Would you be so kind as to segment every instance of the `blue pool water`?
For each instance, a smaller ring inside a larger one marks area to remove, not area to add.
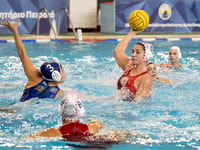
[[[173,81],[174,85],[153,84],[153,89],[151,97],[142,102],[136,104],[127,102],[123,102],[119,100],[116,94],[117,84],[116,86],[117,79],[123,74],[114,60],[113,51],[118,42],[113,41],[105,42],[81,42],[76,41],[72,42],[24,43],[28,54],[34,64],[38,68],[45,61],[53,60],[59,62],[64,66],[66,75],[66,81],[60,86],[68,93],[77,93],[82,100],[86,110],[86,114],[83,120],[84,123],[86,118],[96,118],[103,122],[105,129],[102,131],[109,134],[110,129],[118,129],[127,132],[131,130],[147,135],[152,139],[139,139],[133,138],[129,139],[123,144],[106,145],[109,150],[124,149],[128,150],[137,149],[141,150],[146,149],[200,149],[200,54],[200,43],[193,41],[156,41],[150,42],[154,47],[154,57],[152,60],[157,64],[168,61],[168,51],[171,46],[175,45],[180,46],[183,58],[180,61],[183,66],[182,70],[176,70],[164,71],[159,69],[159,75]],[[21,105],[20,109],[17,113],[11,114],[0,112],[0,149],[78,149],[69,145],[74,143],[52,139],[18,140],[17,138],[25,136],[45,128],[56,127],[61,126],[61,121],[57,111],[57,106],[60,102],[61,98],[53,100],[47,99],[40,100],[38,105],[38,99],[34,99]],[[22,65],[16,51],[14,43],[0,43],[0,106],[4,106],[20,99],[27,80],[23,70]],[[129,45],[127,53],[130,57],[132,46],[138,41],[132,41]],[[97,97],[104,100],[91,100]],[[101,144],[99,148],[105,145]],[[82,145],[76,143],[74,145]]]

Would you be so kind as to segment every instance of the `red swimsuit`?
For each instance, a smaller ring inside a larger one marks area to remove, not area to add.
[[[72,124],[67,124],[60,127],[59,130],[61,133],[63,137],[64,138],[69,141],[75,141],[77,142],[84,141],[82,137],[90,135],[89,134],[89,130],[87,124],[77,123],[70,123]]]
[[[137,91],[134,86],[134,82],[136,78],[144,74],[148,73],[148,71],[146,71],[142,73],[135,76],[130,76],[130,71],[134,68],[132,67],[127,71],[119,78],[118,83],[118,90],[119,90],[123,87],[125,87],[131,91],[129,92],[133,92],[131,93],[136,94]]]

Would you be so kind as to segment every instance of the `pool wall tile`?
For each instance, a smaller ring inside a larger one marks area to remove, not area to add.
[[[23,43],[28,42],[36,42],[36,40],[22,40]]]
[[[39,43],[43,43],[50,42],[52,40],[48,39],[37,39],[36,42]]]
[[[143,38],[143,41],[155,41],[157,39],[153,38]]]
[[[105,39],[105,41],[118,41],[118,39]]]
[[[143,41],[143,39],[141,38],[135,38],[130,41]]]
[[[7,41],[5,40],[0,40],[0,43],[7,43]]]
[[[105,39],[83,39],[83,41],[105,41]]]
[[[16,40],[7,40],[7,42],[12,43],[16,42],[14,41]]]
[[[181,39],[179,38],[168,38],[168,41],[179,41]]]
[[[192,38],[180,38],[180,40],[192,40]]]
[[[159,41],[168,41],[168,39],[166,38],[157,38],[154,40]]]
[[[61,42],[65,40],[63,39],[50,39],[50,41],[60,41]]]
[[[192,38],[192,41],[200,41],[200,38]]]
[[[77,39],[64,39],[64,41],[77,41]]]

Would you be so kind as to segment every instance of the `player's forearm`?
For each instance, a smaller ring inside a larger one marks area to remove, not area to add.
[[[21,36],[20,38],[19,34],[17,30],[13,30],[13,33],[15,41],[17,51],[20,58],[21,60],[25,54],[26,56],[26,51],[21,39]]]

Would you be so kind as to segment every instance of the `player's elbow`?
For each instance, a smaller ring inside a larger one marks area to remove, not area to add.
[[[100,128],[99,129],[103,128],[103,124],[98,120],[95,121],[96,125]]]

